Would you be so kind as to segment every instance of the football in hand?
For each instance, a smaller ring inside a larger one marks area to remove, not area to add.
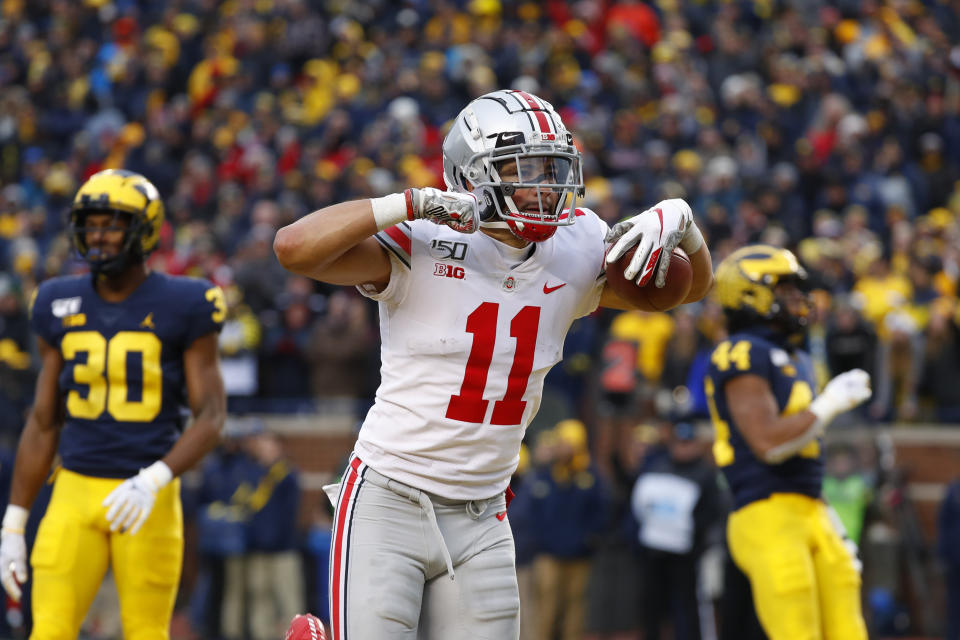
[[[654,267],[653,274],[643,287],[638,286],[634,280],[627,280],[623,273],[630,263],[636,249],[636,245],[613,263],[606,266],[607,283],[619,297],[641,309],[655,311],[663,311],[681,304],[688,295],[692,285],[693,271],[689,258],[681,249],[675,249],[669,263],[664,287],[658,289],[655,284],[656,274],[659,264]]]
[[[319,619],[310,613],[296,615],[292,620],[285,635],[284,640],[327,640],[323,624]]]

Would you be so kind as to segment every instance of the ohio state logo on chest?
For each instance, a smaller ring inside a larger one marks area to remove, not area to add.
[[[465,278],[465,270],[462,266],[457,266],[441,263],[435,263],[433,275],[439,277],[444,277],[462,280]]]

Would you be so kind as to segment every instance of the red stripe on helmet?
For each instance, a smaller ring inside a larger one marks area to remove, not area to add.
[[[521,91],[517,91],[516,93],[527,102],[534,114],[540,127],[541,133],[550,133],[551,129],[549,121],[543,107],[537,103],[536,99],[528,93]]]

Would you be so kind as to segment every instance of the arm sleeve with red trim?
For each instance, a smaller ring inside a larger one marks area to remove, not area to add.
[[[373,236],[384,248],[391,262],[391,275],[387,286],[383,291],[377,292],[373,286],[368,284],[357,285],[358,291],[364,296],[380,302],[399,304],[405,297],[410,279],[412,259],[412,247],[414,238],[413,227],[410,223],[404,222],[377,233]]]

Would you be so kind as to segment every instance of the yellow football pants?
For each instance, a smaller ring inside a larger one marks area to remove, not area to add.
[[[84,476],[61,469],[57,475],[50,504],[40,526],[31,557],[33,584],[32,596],[34,625],[30,640],[74,640],[109,565],[113,568],[119,596],[122,623],[125,640],[168,640],[170,622],[180,575],[183,551],[183,522],[178,479],[159,491],[152,512],[136,535],[110,533],[102,501],[122,480]]]
[[[770,498],[752,503],[730,514],[727,527],[728,541],[733,558],[750,580],[757,614],[770,640],[866,640],[867,635],[860,604],[860,577],[852,558],[830,521],[826,506],[822,501],[798,494],[774,494]]]

